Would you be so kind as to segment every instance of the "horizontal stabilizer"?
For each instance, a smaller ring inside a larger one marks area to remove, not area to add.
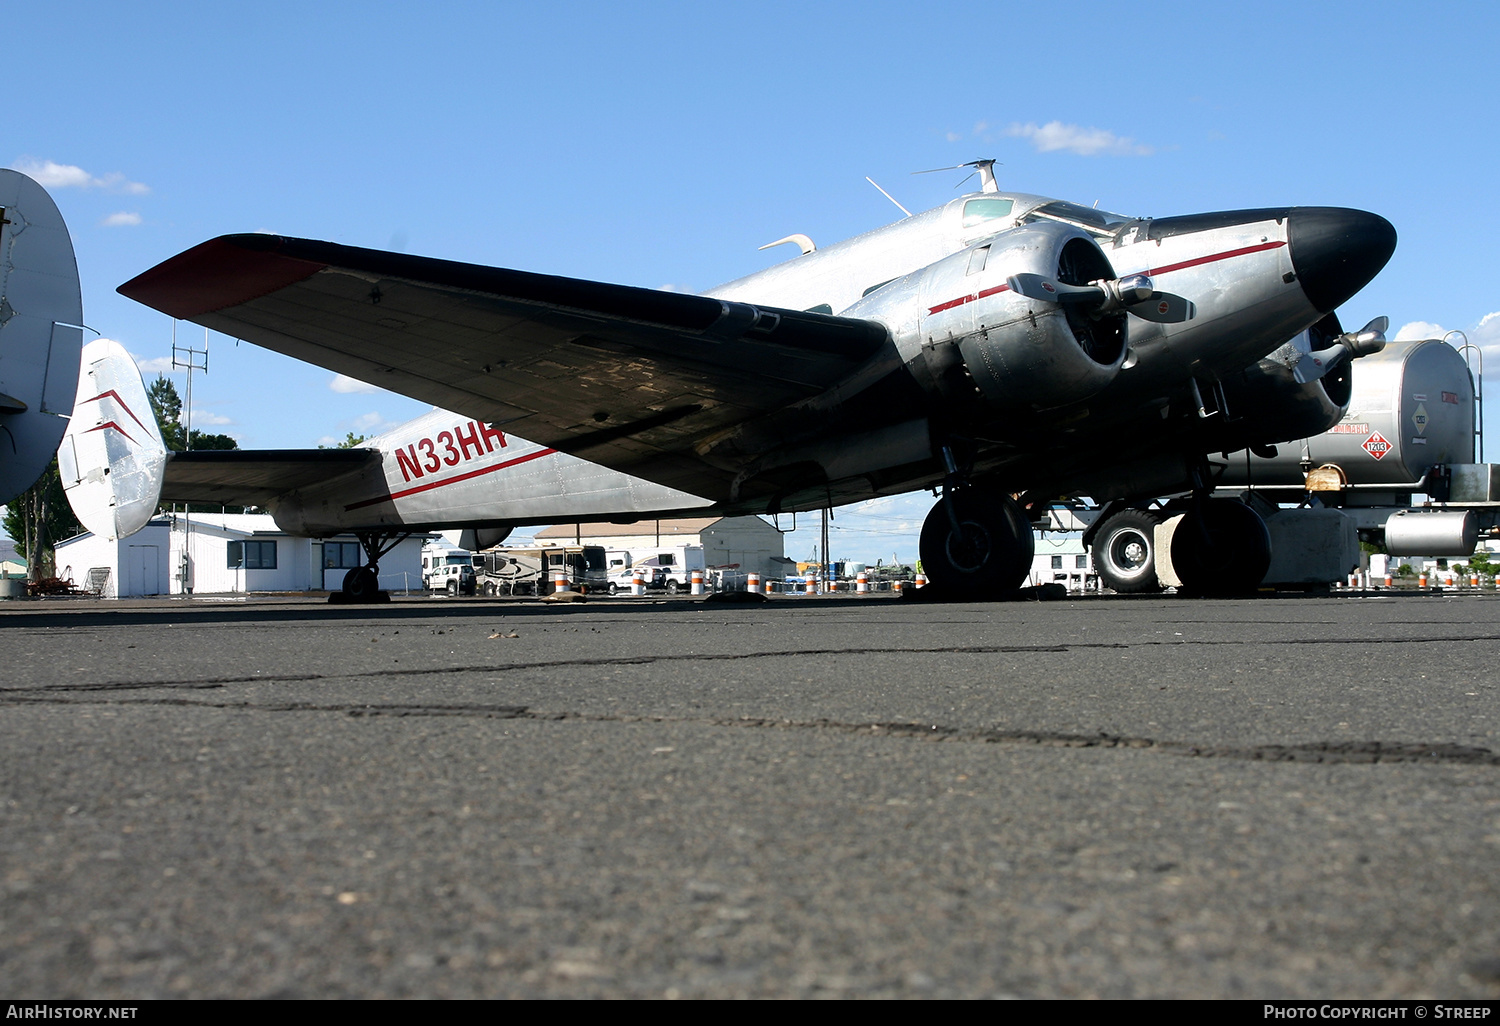
[[[307,449],[303,450],[206,450],[171,453],[167,464],[161,497],[163,501],[241,506],[248,505],[267,506],[282,494],[369,467],[379,468],[383,459],[379,452],[369,449]]]

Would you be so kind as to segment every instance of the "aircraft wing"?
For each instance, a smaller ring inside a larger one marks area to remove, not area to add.
[[[870,321],[753,306],[700,297],[274,236],[247,234],[214,238],[151,269],[118,288],[122,294],[169,314],[477,419],[600,464],[703,495],[726,489],[735,469],[710,465],[694,447],[740,423],[820,394],[889,347],[886,326]]]
[[[170,453],[165,466],[160,501],[229,505],[266,505],[282,493],[365,469],[379,470],[383,461],[380,453],[370,449],[312,449],[308,450],[206,450]]]

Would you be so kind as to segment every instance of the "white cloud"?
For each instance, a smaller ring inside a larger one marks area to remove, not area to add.
[[[1430,322],[1414,321],[1403,325],[1392,338],[1393,341],[1419,340],[1431,338],[1442,338],[1446,331],[1442,326]]]
[[[142,224],[142,218],[139,213],[122,211],[109,215],[100,224],[106,227],[133,226]]]
[[[1133,139],[1119,136],[1107,130],[1052,121],[1044,125],[1012,123],[1007,131],[1007,135],[1029,139],[1038,152],[1068,151],[1083,156],[1094,156],[1102,154],[1144,156],[1154,152],[1153,147],[1137,144]]]
[[[389,421],[376,411],[372,411],[355,418],[352,422],[353,429],[357,433],[368,435],[384,433],[397,426],[396,422]]]
[[[1446,340],[1456,347],[1464,345],[1465,341],[1481,349],[1483,360],[1489,364],[1492,373],[1494,367],[1500,364],[1500,311],[1487,314],[1477,325],[1467,329],[1459,329],[1463,335],[1454,335]],[[1434,322],[1414,321],[1402,326],[1392,338],[1397,341],[1428,339],[1443,339],[1452,330]],[[1479,370],[1478,360],[1473,360],[1474,369]]]
[[[94,176],[78,166],[60,164],[50,160],[40,161],[30,157],[21,157],[12,164],[13,168],[30,177],[46,188],[97,188],[112,192],[134,195],[143,195],[150,192],[150,188],[141,183],[128,181],[121,172],[111,172],[101,177]]]
[[[330,382],[328,387],[334,392],[344,394],[374,394],[382,391],[375,386],[342,374],[337,374]]]
[[[1469,335],[1471,340],[1487,348],[1500,342],[1500,312],[1493,312],[1486,315]]]
[[[131,357],[135,362],[143,377],[153,375],[170,373],[174,370],[171,357],[143,358],[134,353],[129,353]]]
[[[191,414],[193,423],[200,428],[207,425],[218,426],[235,423],[231,418],[205,410],[194,408]]]

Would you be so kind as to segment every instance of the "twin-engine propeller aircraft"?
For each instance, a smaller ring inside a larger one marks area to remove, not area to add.
[[[70,236],[60,212],[43,187],[22,173],[0,168],[0,503],[5,503],[32,486],[51,462],[72,411],[82,342],[80,282]]]
[[[484,528],[493,539],[515,525],[681,513],[766,514],[815,509],[924,488],[941,492],[920,535],[923,567],[936,587],[958,594],[1014,588],[1025,580],[1033,553],[1030,513],[1057,496],[1084,495],[1121,504],[1187,491],[1196,497],[1172,554],[1182,580],[1202,592],[1255,587],[1270,559],[1265,525],[1246,504],[1209,499],[1214,454],[1304,437],[1337,423],[1347,402],[1349,360],[1383,344],[1378,328],[1345,335],[1333,312],[1385,266],[1397,239],[1391,224],[1370,212],[1326,207],[1276,207],[1153,219],[1124,217],[1041,196],[1000,192],[989,161],[980,162],[982,190],[825,249],[798,235],[799,256],[696,297],[267,235],[229,235],[206,242],[143,273],[118,291],[163,312],[437,405],[443,410],[351,453],[180,453],[164,463],[162,499],[268,504],[284,529],[314,534],[354,529],[375,562],[391,533],[438,526]],[[350,590],[370,589],[372,575],[353,573]]]

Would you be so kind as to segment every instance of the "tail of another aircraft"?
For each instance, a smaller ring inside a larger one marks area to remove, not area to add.
[[[82,338],[80,285],[72,244],[60,212],[42,186],[19,172],[0,168],[0,504],[29,489],[47,467],[67,425],[75,386]]]
[[[132,534],[148,522],[158,508],[168,456],[140,373],[131,356],[116,341],[100,338],[84,347],[73,416],[58,451],[59,469],[65,493],[78,519],[93,533],[112,541]]]

